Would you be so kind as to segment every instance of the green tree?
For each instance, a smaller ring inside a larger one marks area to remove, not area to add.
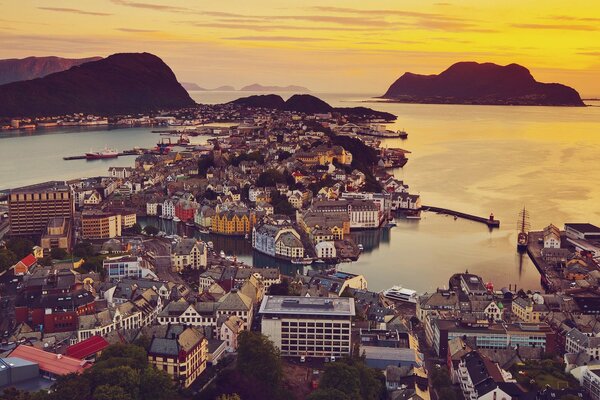
[[[76,256],[81,258],[85,258],[93,256],[95,254],[94,249],[92,244],[88,242],[79,242],[74,246],[73,253]]]
[[[159,233],[159,229],[153,225],[146,225],[144,228],[144,232],[148,235],[153,236],[157,235]]]
[[[115,344],[103,350],[102,355],[95,365],[101,368],[105,366],[109,368],[116,366],[125,365],[134,367],[138,369],[143,369],[148,365],[147,354],[143,348],[135,345]]]
[[[458,398],[455,391],[450,387],[444,387],[438,390],[438,398],[446,400],[457,400]]]
[[[3,248],[5,249],[0,249],[0,272],[2,272],[6,270],[18,262],[18,259],[15,253],[9,249],[7,248]]]
[[[67,252],[65,249],[59,248],[52,248],[50,252],[50,255],[52,259],[57,260],[63,260],[67,258]]]
[[[17,237],[13,237],[6,242],[6,247],[14,253],[19,260],[30,254],[31,254],[34,244],[31,240],[24,238]]]
[[[212,190],[213,189],[208,188],[204,193],[204,198],[211,201],[216,200],[218,196],[217,193]]]
[[[46,256],[44,257],[38,261],[39,264],[43,266],[51,266],[52,264],[52,257],[50,256]]]
[[[199,159],[198,164],[198,175],[203,178],[207,178],[206,177],[207,172],[210,167],[214,167],[214,155],[211,153],[210,155],[204,156]]]
[[[178,396],[172,379],[166,372],[156,369],[153,365],[148,365],[143,371],[141,377],[141,383],[139,395],[140,399],[163,400],[175,400]]]
[[[50,398],[53,400],[66,400],[85,399],[90,397],[92,390],[90,381],[87,374],[84,376],[74,374],[70,374],[58,378],[52,387],[53,390]]]
[[[134,399],[123,387],[108,384],[97,386],[97,388],[94,391],[94,400],[132,400]]]
[[[439,367],[437,368],[433,368],[430,375],[430,378],[433,388],[438,389],[451,386],[452,382],[447,369],[443,367]]]
[[[286,178],[283,174],[278,171],[274,169],[269,169],[260,174],[256,182],[256,186],[261,187],[268,187],[275,186],[276,183],[285,183],[287,182]]]
[[[328,389],[319,389],[311,393],[307,398],[307,400],[348,400],[347,394],[342,391],[335,389],[330,388]]]
[[[240,373],[264,384],[267,388],[274,389],[278,387],[282,379],[282,366],[279,351],[267,337],[257,332],[245,331],[239,334],[238,343],[238,349],[237,368]]]
[[[347,399],[361,399],[360,377],[357,369],[343,362],[336,362],[330,364],[326,367],[325,371],[321,378],[319,386],[322,389],[334,389],[344,393]]]

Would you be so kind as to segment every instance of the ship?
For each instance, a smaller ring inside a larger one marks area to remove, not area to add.
[[[119,153],[116,149],[105,148],[104,150],[97,152],[95,152],[91,151],[85,154],[85,158],[88,160],[115,158],[119,157]]]
[[[416,304],[418,295],[416,291],[409,289],[407,289],[397,285],[393,287],[382,292],[383,296],[391,300],[395,301],[399,301]]]
[[[517,226],[518,231],[517,242],[517,248],[519,251],[523,251],[527,249],[528,244],[529,240],[528,231],[530,226],[529,221],[529,215],[524,206],[519,215]]]

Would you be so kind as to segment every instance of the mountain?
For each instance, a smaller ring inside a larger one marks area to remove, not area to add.
[[[268,92],[295,92],[306,93],[311,91],[305,87],[299,86],[291,85],[283,87],[281,86],[265,86],[255,83],[256,84],[249,85],[241,88],[240,91]]]
[[[181,86],[185,89],[189,91],[206,91],[207,89],[201,87],[195,83],[185,82],[180,82]]]
[[[116,114],[141,113],[159,109],[171,109],[192,106],[196,104],[185,90],[178,82],[172,70],[157,56],[147,53],[122,53],[113,55],[101,60],[87,63],[37,79],[12,83],[0,86],[0,116],[37,116],[60,115],[77,112],[112,115]]]
[[[216,88],[212,89],[212,91],[235,91],[236,89],[232,86],[227,85],[223,85]]]
[[[416,103],[453,104],[517,105],[570,106],[580,106],[584,105],[577,91],[567,86],[556,83],[540,83],[535,80],[528,69],[515,63],[504,66],[491,63],[460,62],[453,65],[438,75],[421,75],[407,72],[392,84],[382,98],[400,102]]]
[[[20,81],[33,79],[43,77],[56,72],[67,70],[74,66],[93,61],[98,61],[102,57],[94,57],[78,59],[71,59],[51,56],[49,57],[29,57],[22,59],[6,59],[0,60],[0,85]]]
[[[354,119],[362,120],[367,119],[383,119],[388,121],[395,120],[396,116],[390,113],[373,110],[365,107],[335,108],[324,101],[314,96],[305,94],[296,94],[292,96],[285,102],[280,95],[271,94],[266,95],[254,95],[237,99],[229,103],[238,105],[243,107],[273,109],[312,114],[336,113],[348,116]]]

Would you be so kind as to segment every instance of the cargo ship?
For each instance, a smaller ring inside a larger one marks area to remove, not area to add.
[[[91,151],[85,154],[85,158],[88,160],[103,159],[116,158],[119,156],[119,152],[117,150],[113,149],[105,148],[104,150],[97,152],[95,152]]]

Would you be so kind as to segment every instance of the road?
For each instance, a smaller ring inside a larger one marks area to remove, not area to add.
[[[170,259],[171,244],[166,240],[156,238],[144,240],[144,247],[149,258],[155,269],[155,271],[159,279],[188,285],[179,274],[172,271],[171,266],[171,257]]]

